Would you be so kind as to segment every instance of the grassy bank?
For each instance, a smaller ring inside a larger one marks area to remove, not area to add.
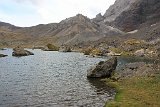
[[[116,88],[117,92],[115,99],[115,100],[108,103],[107,103],[105,107],[160,107],[160,74],[158,74],[154,77],[135,77],[127,79],[124,79],[117,82],[106,82]]]

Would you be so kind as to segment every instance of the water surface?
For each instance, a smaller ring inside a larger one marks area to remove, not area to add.
[[[104,83],[96,80],[88,80],[86,77],[88,69],[92,66],[99,62],[108,58],[92,58],[86,57],[80,53],[69,53],[51,52],[47,52],[39,50],[29,50],[36,54],[32,56],[20,57],[11,57],[12,49],[8,49],[6,50],[1,50],[0,53],[9,55],[8,57],[0,58],[0,107],[102,107],[108,99],[112,99],[115,93],[113,89],[109,87]]]

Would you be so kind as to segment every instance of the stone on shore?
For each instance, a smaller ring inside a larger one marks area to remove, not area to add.
[[[59,52],[72,52],[71,48],[66,46],[62,46],[61,48],[60,46]]]
[[[155,73],[155,72],[154,68],[152,64],[147,64],[143,62],[135,62],[133,63],[129,63],[124,66],[118,73],[119,77],[122,79],[123,78],[138,77],[149,76]]]
[[[24,48],[17,47],[13,49],[12,56],[22,56],[35,55],[33,53],[27,50],[22,49]]]
[[[142,57],[145,56],[145,50],[143,49],[139,49],[141,50],[137,50],[134,54],[136,56]]]
[[[43,48],[41,49],[44,51],[59,51],[59,47],[56,46],[52,44],[48,44]]]
[[[117,58],[115,57],[112,58],[106,61],[102,61],[98,63],[98,64],[87,71],[87,77],[90,78],[98,78],[107,77],[111,77],[112,72],[116,69],[117,63]]]
[[[8,55],[0,54],[0,57],[6,57]]]

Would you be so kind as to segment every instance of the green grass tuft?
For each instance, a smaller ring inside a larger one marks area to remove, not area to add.
[[[117,82],[107,81],[107,83],[116,88],[117,93],[114,101],[111,101],[106,104],[105,107],[160,107],[160,75],[158,75],[154,77],[137,77],[121,80]]]

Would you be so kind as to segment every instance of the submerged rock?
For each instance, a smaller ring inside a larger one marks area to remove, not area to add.
[[[115,57],[112,58],[106,61],[102,61],[98,63],[98,64],[87,71],[87,77],[90,78],[97,78],[106,77],[110,77],[112,73],[116,68],[117,64],[117,58]]]
[[[5,57],[9,55],[0,54],[0,57]]]
[[[22,56],[35,55],[33,53],[27,50],[22,49],[24,48],[17,47],[13,49],[12,56]]]

